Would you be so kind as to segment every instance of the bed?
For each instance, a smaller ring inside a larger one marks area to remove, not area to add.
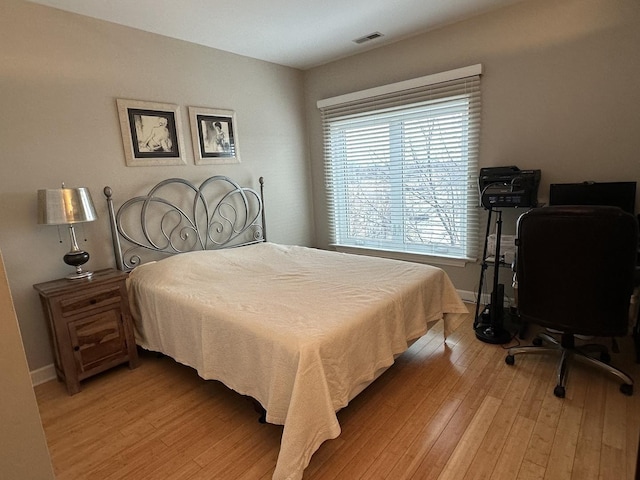
[[[267,242],[264,219],[262,178],[260,194],[225,177],[217,176],[206,180],[198,187],[183,179],[169,179],[153,187],[148,194],[128,200],[115,212],[111,189],[106,187],[117,267],[130,271],[128,283],[138,345],[145,349],[162,353],[197,370],[201,378],[218,380],[237,392],[255,399],[264,409],[266,422],[284,426],[279,453],[273,476],[275,480],[301,479],[311,457],[323,442],[341,434],[336,413],[394,363],[394,359],[437,322],[444,321],[445,335],[457,327],[467,310],[443,269],[426,265]],[[181,192],[174,197],[187,206],[179,207],[163,193],[176,186]],[[126,215],[133,209],[138,227]],[[222,189],[211,195],[208,190],[222,185]],[[160,259],[144,259],[148,253]],[[153,236],[154,225],[160,235]]]

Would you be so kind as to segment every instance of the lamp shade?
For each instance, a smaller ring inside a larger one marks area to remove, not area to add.
[[[38,224],[65,225],[93,221],[97,219],[97,215],[92,200],[90,192],[87,188],[64,188],[56,189],[44,189],[38,190]]]

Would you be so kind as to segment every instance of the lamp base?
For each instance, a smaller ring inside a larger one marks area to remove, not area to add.
[[[90,278],[93,274],[93,272],[80,270],[80,272],[76,272],[72,274],[67,275],[65,278],[73,280],[78,279],[86,278]]]
[[[88,261],[90,257],[88,253],[84,251],[80,250],[72,251],[64,255],[63,259],[65,263],[76,268],[76,272],[65,277],[71,279],[78,279],[91,277],[93,273],[89,271],[83,271],[81,267],[84,264]]]

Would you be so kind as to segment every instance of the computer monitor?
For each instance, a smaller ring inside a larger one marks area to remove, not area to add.
[[[550,184],[549,205],[595,205],[616,206],[629,213],[635,214],[636,190],[636,182],[585,182],[581,183],[572,183]]]

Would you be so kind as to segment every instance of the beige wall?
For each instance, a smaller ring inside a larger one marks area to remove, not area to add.
[[[52,357],[43,316],[32,284],[66,275],[70,269],[61,261],[69,246],[68,233],[62,228],[60,244],[56,227],[36,225],[36,190],[42,188],[58,188],[63,180],[67,186],[85,186],[91,190],[100,219],[79,230],[79,237],[89,239],[81,245],[92,255],[87,267],[97,269],[114,265],[102,188],[106,185],[114,187],[116,200],[136,194],[167,177],[180,176],[196,181],[215,174],[224,174],[256,187],[259,175],[266,178],[266,207],[270,240],[304,245],[313,243],[313,232],[304,111],[302,72],[292,69],[155,35],[18,0],[0,1],[0,171],[0,246],[3,252],[30,369],[34,370],[52,363]],[[181,105],[187,166],[149,167],[126,167],[116,107],[116,97]],[[187,111],[189,105],[236,110],[242,164],[220,166],[194,166]]]
[[[516,165],[524,169],[542,169],[542,178],[539,199],[547,202],[549,183],[561,182],[640,180],[640,3],[636,0],[532,0],[446,27],[439,30],[307,71],[305,79],[317,242],[322,248],[328,245],[324,191],[322,140],[317,100],[376,86],[479,63],[483,65],[482,89],[483,101],[480,166]],[[472,291],[477,288],[479,268],[476,264],[465,268],[445,267],[458,289]],[[514,226],[515,211],[505,215],[505,231]]]
[[[31,479],[45,480],[54,478],[52,467],[34,393],[31,384],[28,368],[5,271],[1,251],[0,254],[0,372],[0,388],[2,392],[0,396],[0,470],[0,477],[4,479]]]

